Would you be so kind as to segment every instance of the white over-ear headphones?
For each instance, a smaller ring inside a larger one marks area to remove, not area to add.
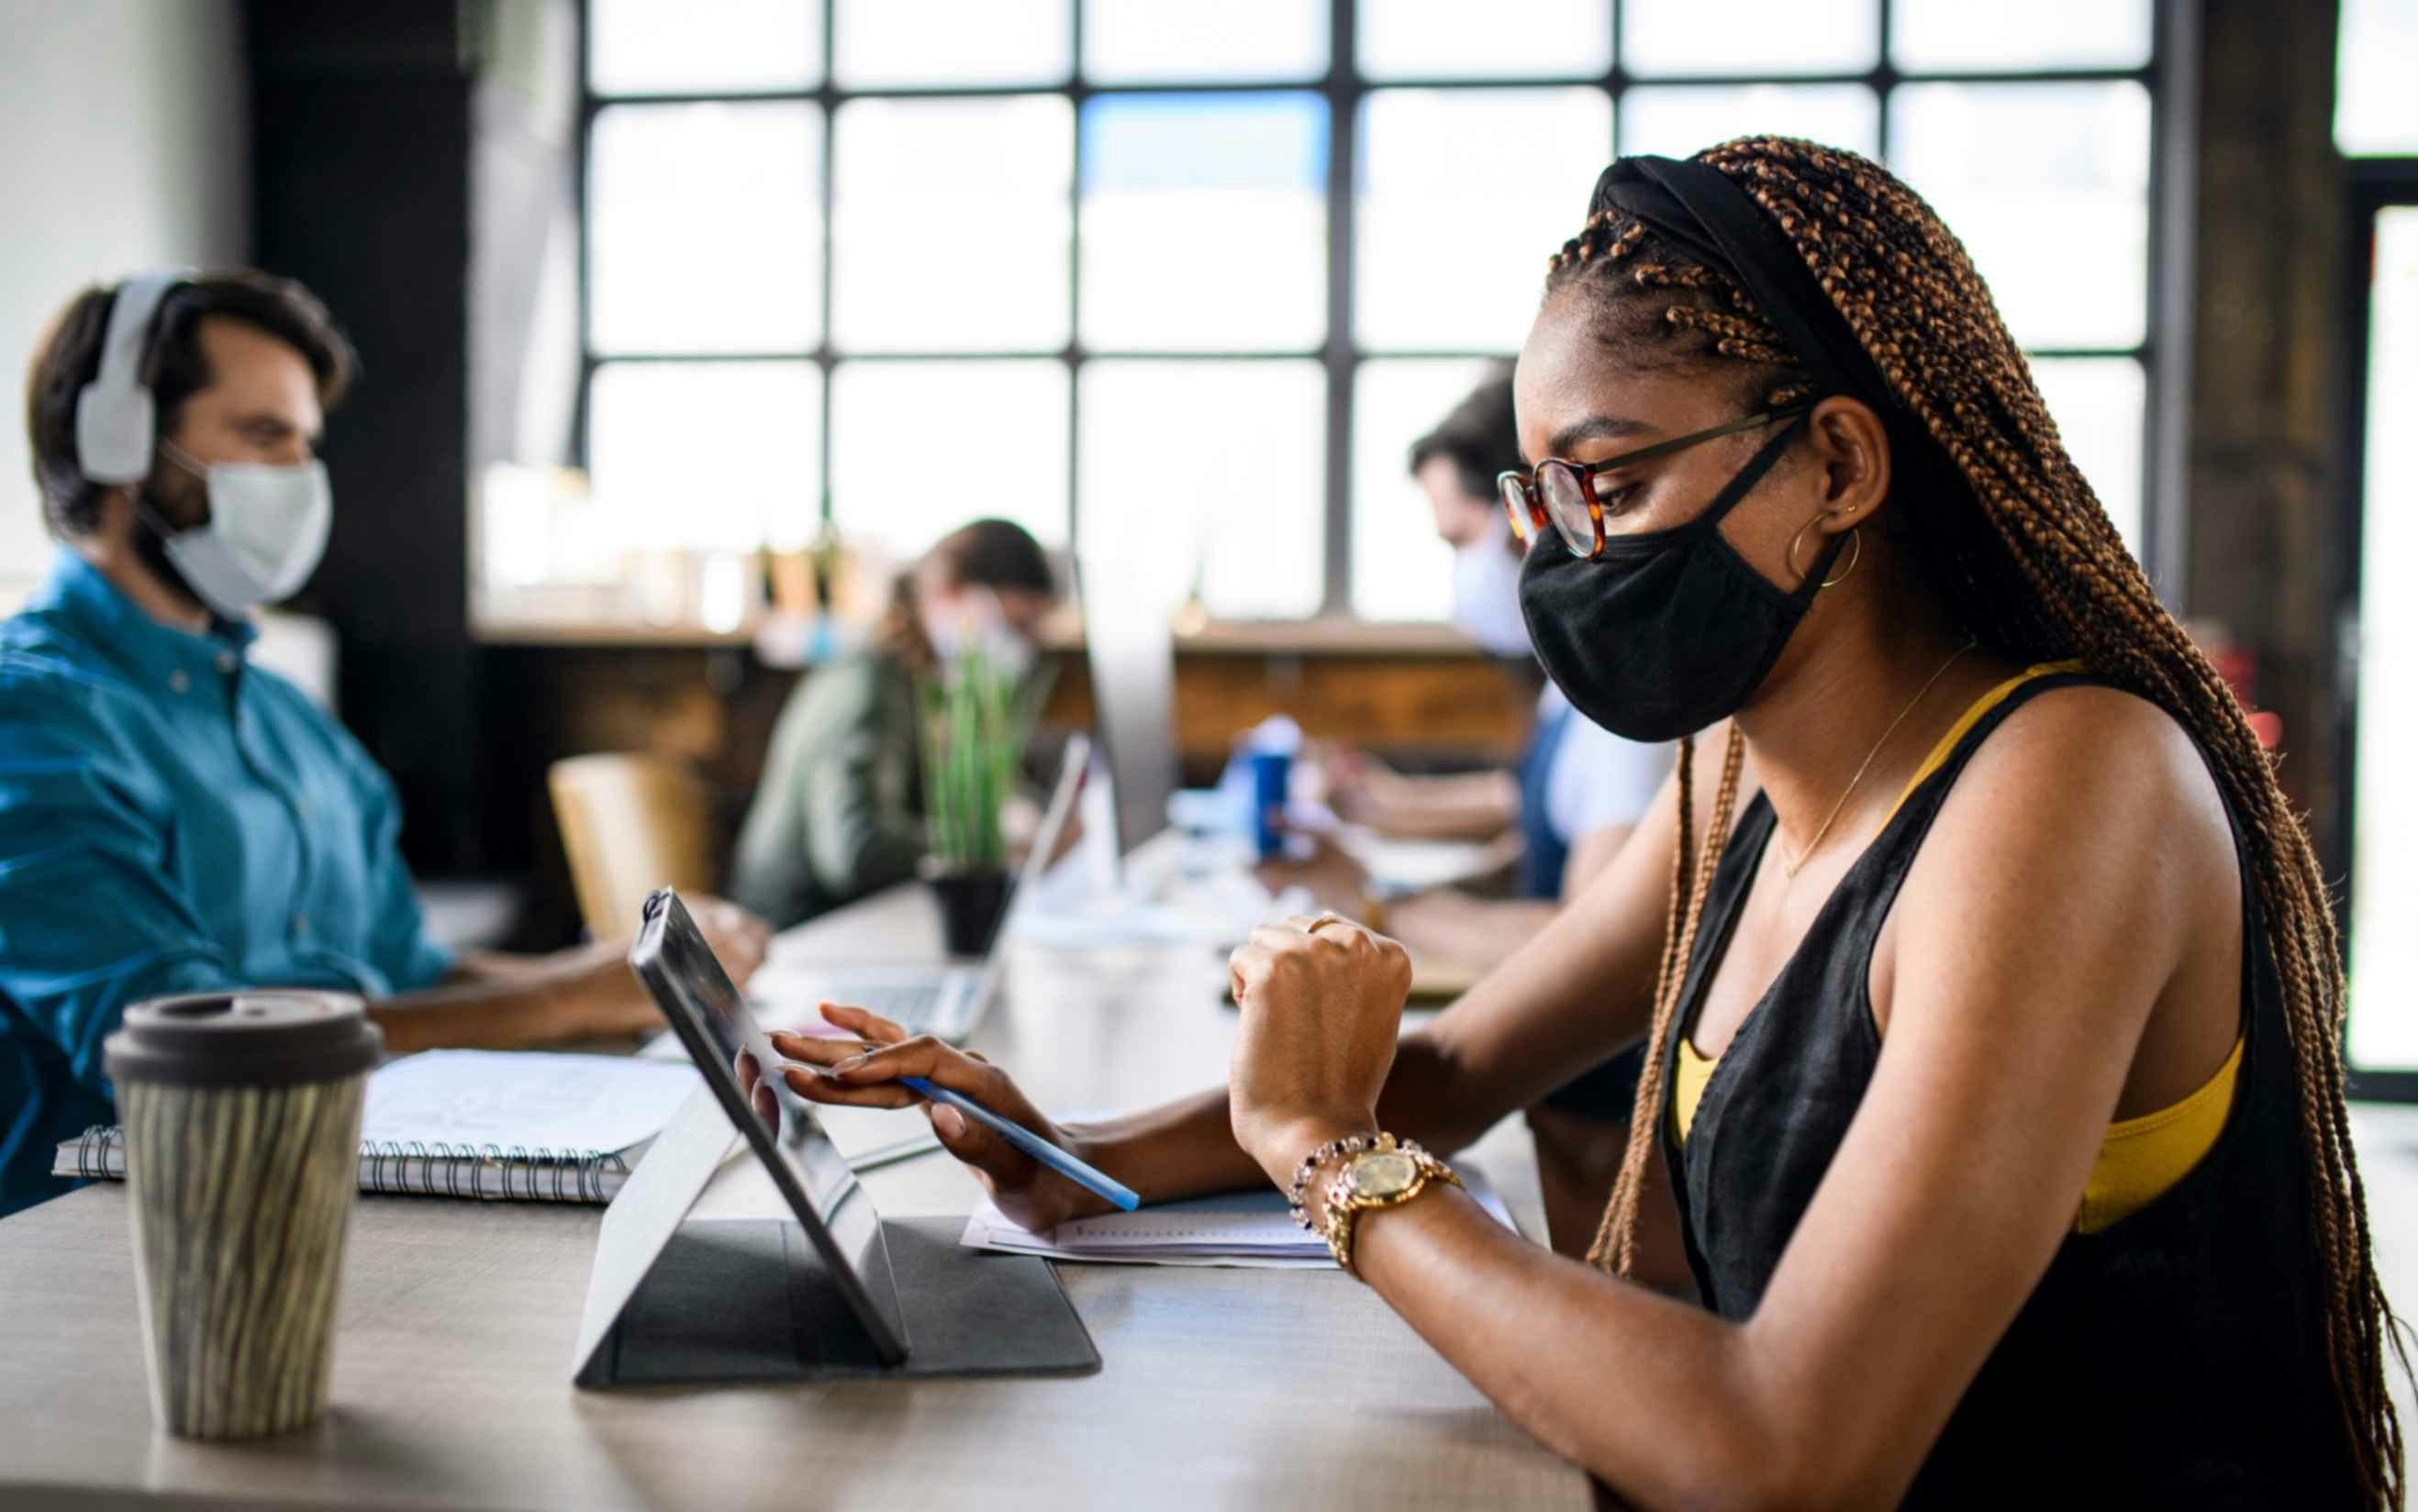
[[[164,298],[191,278],[191,269],[163,269],[127,279],[117,290],[106,331],[97,377],[81,391],[75,415],[79,466],[87,481],[117,485],[139,481],[151,472],[156,418],[153,395],[140,374],[153,317]]]

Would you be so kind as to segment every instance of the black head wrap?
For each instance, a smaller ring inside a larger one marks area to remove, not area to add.
[[[1982,604],[1991,590],[1978,561],[2003,550],[1979,509],[1929,507],[1973,495],[1972,485],[1913,409],[1896,397],[1870,355],[1776,221],[1728,175],[1707,162],[1640,155],[1615,160],[1597,180],[1589,214],[1609,210],[1645,222],[1672,251],[1734,276],[1812,378],[1815,401],[1835,395],[1857,398],[1875,409],[1890,438],[1895,473],[1892,488],[1927,502],[1924,508],[1891,511],[1892,527],[1912,542],[1951,604]],[[1974,628],[1993,644],[2039,660],[2067,653],[2053,640],[2016,640],[2005,627],[2027,623],[2023,605],[1982,606]]]
[[[1902,410],[1876,367],[1800,255],[1766,213],[1728,175],[1708,163],[1651,156],[1619,158],[1599,177],[1590,204],[1590,216],[1609,209],[1642,221],[1677,252],[1735,277],[1812,376],[1819,397],[1839,394],[1859,398],[1885,416]]]

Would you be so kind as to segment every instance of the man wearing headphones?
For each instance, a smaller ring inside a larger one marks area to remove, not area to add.
[[[47,585],[0,630],[0,1215],[68,1188],[49,1176],[54,1145],[114,1116],[99,1048],[130,1002],[169,993],[298,985],[362,993],[394,1053],[438,1046],[508,1046],[634,1033],[656,1018],[612,941],[541,958],[449,953],[430,939],[395,843],[400,822],[392,786],[355,741],[288,682],[246,662],[253,609],[296,592],[316,566],[330,530],[330,485],[314,451],[323,415],[350,379],[354,355],[318,300],[292,281],[237,273],[146,275],[77,297],[49,331],[29,374],[28,437],[48,528],[62,542]],[[740,909],[705,900],[700,916],[723,961],[742,980],[762,955],[765,929]]]

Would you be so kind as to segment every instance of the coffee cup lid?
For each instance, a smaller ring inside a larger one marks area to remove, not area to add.
[[[113,1080],[191,1086],[283,1086],[339,1079],[369,1070],[379,1059],[383,1034],[367,1018],[361,999],[344,994],[290,989],[193,994],[148,1000],[127,1008],[121,1028],[103,1044],[106,1070]]]

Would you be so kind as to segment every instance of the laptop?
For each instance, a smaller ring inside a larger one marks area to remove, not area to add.
[[[911,1034],[929,1034],[951,1042],[962,1041],[976,1029],[996,1000],[1004,979],[1007,941],[1040,877],[1048,868],[1082,789],[1092,756],[1089,740],[1079,733],[1069,738],[1048,804],[1022,866],[1012,880],[1000,922],[979,965],[837,965],[780,970],[772,989],[750,994],[757,1008],[773,1027],[810,1029],[820,1025],[816,1004],[824,1000],[860,1007],[900,1024]]]

